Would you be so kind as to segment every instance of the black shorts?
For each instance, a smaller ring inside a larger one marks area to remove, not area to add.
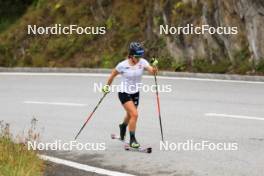
[[[121,101],[122,104],[124,104],[128,101],[133,101],[134,105],[137,107],[139,103],[139,92],[133,94],[129,94],[124,92],[118,92],[118,96],[120,101]]]

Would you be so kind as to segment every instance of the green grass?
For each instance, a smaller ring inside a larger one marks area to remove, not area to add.
[[[230,67],[231,67],[231,62],[227,59],[222,59],[216,62],[213,62],[208,59],[204,59],[196,58],[198,59],[194,59],[192,63],[192,68],[191,68],[193,72],[210,73],[226,73],[228,72]]]
[[[41,176],[43,175],[44,167],[44,162],[38,158],[37,153],[34,151],[27,150],[27,146],[23,143],[14,143],[13,141],[13,137],[10,133],[9,129],[9,125],[2,122],[0,122],[0,176]],[[27,140],[30,138],[34,137],[32,130],[28,130],[28,135],[25,139],[24,137],[23,140]]]
[[[260,60],[256,67],[256,72],[263,75],[264,71],[264,58],[260,59]]]

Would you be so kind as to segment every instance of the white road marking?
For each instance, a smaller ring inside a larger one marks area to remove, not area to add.
[[[259,120],[264,121],[264,117],[256,117],[252,116],[236,115],[226,114],[210,113],[206,113],[205,116],[212,116],[217,117],[232,118],[240,119],[253,120]]]
[[[65,106],[78,106],[80,107],[87,106],[87,104],[71,103],[59,102],[49,102],[35,101],[25,101],[22,103],[29,104],[35,104],[50,105]]]
[[[44,155],[39,155],[40,158],[44,160],[59,164],[65,165],[73,168],[85,171],[99,174],[111,176],[134,176],[134,175],[123,173],[115,171],[108,170],[96,167],[91,166],[70,161],[53,157]]]
[[[19,72],[0,72],[0,77],[1,75],[8,76],[49,76],[68,76],[89,77],[107,77],[110,75],[106,73],[43,73]],[[216,82],[236,83],[258,84],[264,84],[264,82],[258,81],[251,81],[237,80],[233,80],[215,79],[202,78],[184,77],[174,77],[162,76],[157,77],[160,79],[169,80],[184,80],[197,81]],[[144,78],[153,79],[153,76],[147,75],[146,75],[142,77]]]

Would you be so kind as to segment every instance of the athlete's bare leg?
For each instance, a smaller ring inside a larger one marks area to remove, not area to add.
[[[125,124],[129,124],[130,117],[129,113],[127,113],[124,119],[123,123]]]
[[[138,116],[137,108],[136,107],[133,102],[134,101],[128,101],[122,105],[124,106],[124,107],[127,113],[127,115],[125,119],[125,121],[128,120],[128,123],[129,131],[135,131],[136,129],[136,124]]]

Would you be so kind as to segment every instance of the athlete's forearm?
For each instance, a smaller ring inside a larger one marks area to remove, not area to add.
[[[157,68],[155,67],[150,66],[146,68],[148,69],[147,70],[149,73],[155,75],[153,74],[157,73]]]
[[[108,79],[107,81],[107,85],[109,85],[109,87],[112,83],[114,79],[115,78],[111,75]]]
[[[114,69],[111,74],[107,81],[107,85],[109,85],[109,87],[112,83],[114,79],[118,74],[118,72]]]

